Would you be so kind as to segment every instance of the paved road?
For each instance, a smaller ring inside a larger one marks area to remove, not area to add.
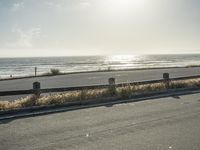
[[[194,68],[182,68],[160,69],[140,70],[130,71],[126,71],[106,72],[86,73],[76,74],[64,75],[60,76],[44,77],[31,78],[21,79],[14,80],[0,81],[0,91],[12,90],[16,90],[31,89],[32,87],[32,82],[37,81],[41,82],[41,88],[47,88],[62,87],[81,86],[85,85],[102,84],[107,84],[109,76],[110,77],[115,77],[118,83],[123,82],[128,82],[157,79],[161,79],[164,72],[169,72],[171,77],[191,76],[192,75],[200,75],[200,67],[196,67]],[[11,99],[14,97],[0,97],[0,99]]]
[[[76,150],[92,150],[96,149],[115,150],[123,150],[125,149],[136,150],[199,150],[200,148],[200,94],[194,94],[192,95],[188,95],[177,97],[171,97],[124,104],[119,104],[111,106],[104,106],[66,112],[30,118],[26,118],[4,122],[0,122],[0,149],[13,150],[43,150],[45,149],[52,150],[56,149],[61,150],[71,149]]]

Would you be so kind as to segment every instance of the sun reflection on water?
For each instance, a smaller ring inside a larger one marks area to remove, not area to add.
[[[114,55],[110,56],[107,56],[105,60],[105,63],[109,69],[126,69],[138,67],[140,60],[141,62],[144,58],[143,59],[143,55]]]
[[[108,56],[106,61],[110,62],[110,63],[114,62],[125,63],[132,62],[137,60],[140,59],[141,56],[139,55],[111,55],[113,56]]]

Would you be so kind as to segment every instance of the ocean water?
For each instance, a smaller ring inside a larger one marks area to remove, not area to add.
[[[37,67],[37,74],[41,74],[49,72],[51,68],[55,68],[60,69],[61,72],[67,72],[65,73],[71,72],[94,71],[98,70],[117,69],[125,69],[148,68],[171,67],[180,67],[192,65],[200,65],[200,54],[191,55],[126,55],[104,56],[95,56],[73,57],[48,57],[26,58],[0,58],[0,78],[7,78],[11,75],[14,77],[23,76],[27,76],[34,75],[34,68]]]

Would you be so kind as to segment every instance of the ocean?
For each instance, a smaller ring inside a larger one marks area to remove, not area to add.
[[[11,74],[13,78],[14,77],[25,76],[30,76],[34,75],[34,68],[37,67],[37,74],[39,75],[49,72],[51,68],[55,68],[60,70],[60,71],[65,73],[74,72],[96,71],[105,70],[129,69],[148,68],[172,67],[181,67],[195,65],[200,65],[200,54],[191,54],[189,55],[124,55],[102,56],[92,56],[70,57],[46,57],[24,58],[0,58],[0,78],[9,78]]]

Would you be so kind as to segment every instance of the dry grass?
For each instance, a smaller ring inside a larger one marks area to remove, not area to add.
[[[57,104],[63,104],[69,102],[77,101],[81,101],[93,99],[99,99],[114,96],[112,97],[125,98],[130,98],[136,96],[134,95],[143,94],[159,91],[167,89],[165,85],[162,81],[161,83],[148,84],[140,85],[131,85],[127,84],[122,87],[119,87],[115,89],[111,88],[112,89],[101,89],[87,90],[70,92],[66,92],[64,93],[45,96],[41,96],[38,98],[34,96],[30,96],[10,102],[6,101],[1,101],[0,104],[0,109],[1,111],[5,110],[21,108],[29,107],[34,106],[48,105]],[[169,89],[187,88],[196,87],[200,87],[200,78],[196,79],[184,80],[175,81],[171,81],[169,85]]]
[[[0,104],[0,110],[6,110],[11,109],[22,108],[34,106],[36,103],[35,103],[37,99],[36,98],[34,95],[32,96],[28,96],[25,98],[20,99],[13,101],[10,102],[6,101],[1,101]]]
[[[153,84],[136,85],[134,86],[128,85],[124,85],[124,87],[117,88],[117,94],[119,98],[130,98],[134,96],[134,95],[143,94],[149,93],[153,91],[155,92],[158,91],[166,89],[165,86],[165,84],[161,83],[155,83]]]
[[[44,105],[59,104],[63,104],[67,102],[70,102],[84,100],[95,99],[107,97],[109,96],[109,93],[107,89],[102,89],[100,90],[87,90],[71,92],[61,93],[63,94],[57,94],[49,96],[42,96],[36,101],[36,105]]]

